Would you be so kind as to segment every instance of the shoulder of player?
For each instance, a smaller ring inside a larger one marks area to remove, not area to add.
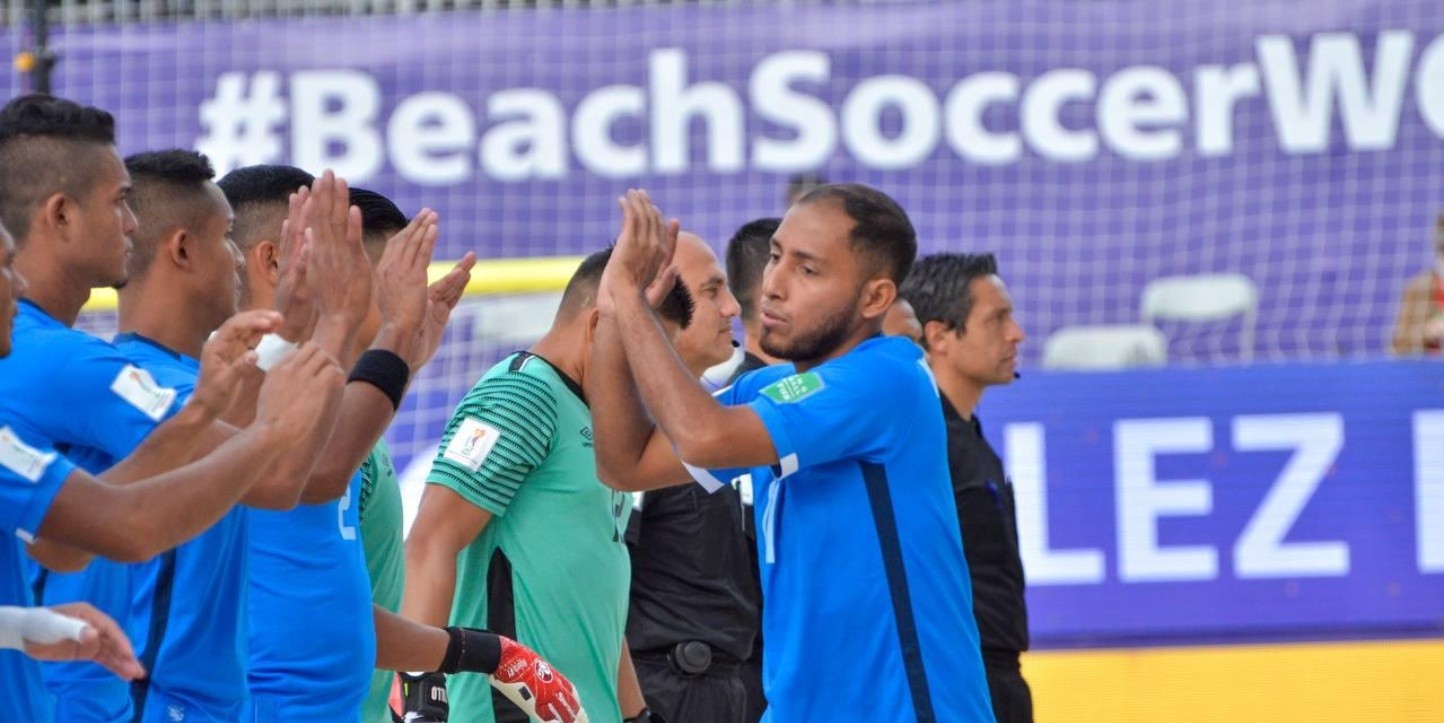
[[[557,414],[558,386],[542,375],[503,368],[494,368],[473,386],[458,406],[458,413],[473,414],[502,405],[514,408],[528,416],[540,416],[553,417]]]

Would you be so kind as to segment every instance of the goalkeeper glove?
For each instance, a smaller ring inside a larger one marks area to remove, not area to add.
[[[563,676],[533,650],[511,639],[499,636],[501,647],[500,663],[491,677],[491,685],[535,720],[545,723],[588,723],[588,716],[582,708],[576,688]]]

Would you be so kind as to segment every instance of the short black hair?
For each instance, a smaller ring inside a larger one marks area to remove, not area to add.
[[[597,293],[604,270],[614,251],[614,246],[610,246],[589,255],[581,263],[567,284],[563,293],[560,315],[565,314],[570,315],[595,306]],[[657,310],[662,318],[677,324],[684,329],[690,326],[695,308],[695,301],[689,290],[679,279]]]
[[[918,261],[901,287],[901,296],[912,304],[919,323],[924,326],[931,321],[943,322],[948,329],[963,330],[975,301],[970,286],[975,279],[998,274],[997,261],[992,253],[940,253],[927,256]],[[922,343],[926,349],[926,334]]]
[[[275,217],[278,211],[282,220],[290,195],[303,186],[311,186],[315,179],[313,175],[297,167],[282,165],[254,165],[233,170],[217,182],[236,215],[234,235],[237,244],[245,251],[258,239],[269,234],[279,234],[280,221]]]
[[[56,193],[62,193],[82,200],[94,183],[94,157],[86,153],[98,147],[113,146],[115,141],[114,117],[106,111],[45,94],[28,94],[13,99],[0,110],[0,221],[6,225],[18,243],[29,234],[31,218],[44,199]]]
[[[882,272],[900,286],[909,273],[915,258],[917,249],[915,230],[902,207],[888,195],[874,188],[860,184],[831,184],[818,187],[797,201],[799,205],[825,201],[836,201],[855,224],[849,236],[852,249],[859,252],[874,266],[874,270]]]
[[[756,318],[758,307],[758,292],[771,252],[771,241],[781,223],[781,218],[761,218],[748,222],[738,229],[729,241],[726,250],[726,269],[729,288],[739,304],[743,321],[748,322]]]
[[[191,150],[172,149],[135,154],[124,159],[134,187],[128,201],[140,222],[138,232],[132,235],[133,247],[128,266],[131,277],[140,277],[148,270],[160,238],[172,224],[171,219],[191,217],[197,200],[204,197],[206,184],[215,177],[214,169],[206,155]]]
[[[368,254],[374,254],[377,259],[388,238],[408,226],[409,219],[392,200],[375,191],[362,188],[351,188],[349,192],[349,202],[360,210],[362,220],[363,238]]]

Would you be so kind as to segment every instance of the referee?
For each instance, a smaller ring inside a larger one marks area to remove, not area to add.
[[[1000,460],[984,436],[975,410],[986,388],[1014,381],[1018,348],[1026,336],[1013,315],[1013,305],[991,254],[938,254],[918,260],[900,292],[913,306],[924,328],[923,343],[933,375],[939,387],[947,433],[948,460],[973,590],[974,611],[980,633],[983,658],[995,714],[999,723],[1029,723],[1033,720],[1030,690],[1020,671],[1019,656],[1029,643],[1023,572],[1018,543],[1014,491]]]

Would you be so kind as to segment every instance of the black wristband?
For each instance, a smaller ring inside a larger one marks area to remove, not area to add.
[[[448,647],[438,672],[449,674],[460,672],[472,672],[490,674],[495,672],[500,663],[501,651],[501,644],[497,635],[486,631],[470,628],[448,627],[446,631],[450,637]]]
[[[364,352],[357,361],[348,378],[348,382],[362,382],[372,385],[388,396],[395,409],[399,409],[409,379],[410,369],[407,363],[393,352],[381,349],[371,349]]]

